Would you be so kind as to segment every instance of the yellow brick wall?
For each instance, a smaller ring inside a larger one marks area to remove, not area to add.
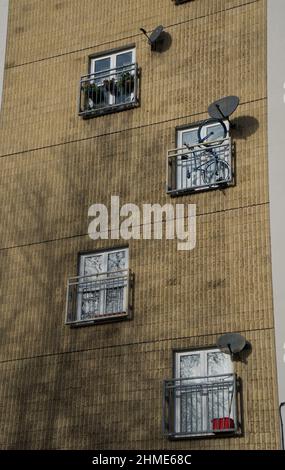
[[[105,29],[99,29],[102,40],[100,45],[88,48],[83,38],[81,50],[43,60],[36,59],[24,65],[15,65],[6,69],[4,94],[0,133],[0,156],[12,153],[91,137],[149,125],[183,117],[197,117],[206,111],[209,103],[221,96],[235,94],[239,96],[242,104],[266,98],[265,49],[266,30],[265,25],[265,2],[261,0],[253,2],[231,1],[197,0],[187,5],[175,6],[171,0],[139,2],[139,10],[145,11],[144,3],[161,4],[154,14],[152,24],[149,19],[140,18],[137,25],[133,25],[133,35],[127,34],[119,40],[121,26],[116,15],[109,26],[113,39],[112,43],[104,41]],[[128,112],[110,115],[87,122],[77,118],[78,93],[80,76],[87,73],[88,55],[134,43],[137,50],[137,61],[142,70],[141,85],[141,107]],[[163,54],[151,53],[145,37],[138,30],[140,25],[150,29],[162,21],[160,13],[162,3],[166,5],[173,17],[168,28],[168,19],[163,23],[172,38],[172,46]],[[39,43],[35,39],[39,21],[46,17],[50,19],[50,2],[37,2],[37,15],[34,19],[36,32],[30,25],[29,34],[37,47]],[[85,18],[94,3],[90,0],[90,4],[85,10],[80,29],[85,32]],[[74,6],[76,15],[80,2],[72,0],[66,3]],[[69,25],[69,16],[63,16],[60,28],[65,28],[64,17]],[[23,7],[26,1],[15,2],[18,8]],[[128,23],[133,24],[131,10],[128,16]],[[220,8],[212,12],[213,5],[218,3]],[[49,56],[49,51],[43,50],[43,58]],[[93,30],[100,28],[100,24],[94,23]],[[233,8],[232,4],[244,4],[237,8]],[[9,62],[9,39],[8,35],[8,58]],[[194,15],[198,17],[194,20],[190,15]],[[15,127],[17,131],[16,139],[14,133]],[[122,5],[127,0],[121,0]]]
[[[0,256],[1,310],[0,360],[1,448],[133,448],[246,449],[275,448],[279,447],[273,311],[272,302],[267,160],[266,43],[266,2],[262,0],[196,0],[177,7],[171,0],[65,0],[10,0],[10,9],[3,104],[0,117],[0,197],[1,203]],[[93,241],[87,235],[89,206],[95,202],[109,205],[111,195],[119,195],[122,203],[192,203],[197,205],[197,247],[191,252],[177,252],[177,241],[129,241],[130,267],[135,275],[133,320],[80,328],[68,328],[64,323],[67,277],[77,275],[77,253],[81,251],[125,245],[125,241]],[[213,346],[221,332],[242,332],[253,346],[247,364],[236,362],[235,368],[243,383],[244,419],[244,437],[171,442],[161,435],[162,381],[172,376],[172,349]],[[166,193],[166,151],[175,146],[175,127],[205,118],[208,104],[215,99],[229,94],[239,95],[241,104],[234,116],[236,127],[232,132],[235,150],[236,186],[223,191],[213,191],[171,199]],[[141,104],[139,108],[84,121],[77,114],[79,78],[87,72],[88,55],[135,43],[138,64],[141,68]],[[173,39],[171,46],[164,54],[152,53],[139,30],[141,26],[150,30],[162,23]]]
[[[268,203],[266,136],[266,102],[262,100],[240,106],[233,120],[239,127],[232,132],[232,138],[235,145],[236,186],[225,192],[215,191],[172,199],[166,193],[166,150],[175,147],[175,126],[194,123],[199,119],[206,117],[205,113],[194,116],[118,133],[25,153],[6,156],[1,159],[0,192],[3,203],[2,217],[5,222],[0,226],[1,242],[5,247],[80,234],[86,234],[88,225],[87,213],[90,205],[96,202],[103,203],[109,207],[111,195],[119,195],[122,204],[132,202],[136,204],[180,202],[197,204],[197,214],[204,214]],[[252,129],[247,127],[249,122],[253,122],[255,132],[251,134]],[[104,118],[96,118],[91,121],[95,123]],[[117,116],[134,112],[127,111]],[[90,121],[83,121],[88,125]]]
[[[152,341],[117,346],[103,349],[94,344],[92,348],[61,355],[56,354],[17,361],[11,361],[1,365],[1,394],[5,403],[1,416],[1,448],[62,448],[67,449],[78,448],[107,449],[228,449],[232,450],[257,449],[275,449],[278,438],[278,422],[273,419],[273,397],[275,396],[276,378],[274,373],[275,359],[272,347],[274,336],[270,330],[257,331],[252,330],[242,332],[255,346],[247,364],[236,363],[237,371],[242,378],[245,422],[244,437],[171,442],[162,437],[161,425],[162,417],[162,380],[171,377],[172,348],[193,348],[215,344],[216,336],[209,336]]]
[[[130,268],[135,275],[134,319],[129,322],[101,325],[78,329],[70,329],[64,325],[66,279],[77,274],[77,252],[112,246],[121,246],[122,242],[108,240],[97,242],[90,240],[87,236],[70,238],[7,249],[0,252],[0,262],[2,290],[2,306],[3,314],[2,323],[5,333],[3,337],[2,359],[15,359],[27,356],[67,351],[71,348],[106,347],[116,344],[154,340],[158,338],[171,338],[219,333],[223,331],[237,331],[244,329],[273,328],[271,291],[270,251],[268,233],[268,208],[264,205],[197,216],[197,247],[189,252],[177,251],[177,240],[138,240],[129,242]]]

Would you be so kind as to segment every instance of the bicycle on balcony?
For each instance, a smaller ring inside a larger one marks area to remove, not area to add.
[[[202,122],[198,130],[198,143],[192,147],[186,143],[182,144],[190,151],[182,155],[180,160],[184,161],[184,167],[186,167],[186,178],[192,181],[194,185],[200,185],[204,184],[210,186],[220,185],[221,183],[229,181],[231,177],[231,170],[230,166],[226,160],[224,142],[228,135],[228,130],[225,124],[222,120],[214,119],[209,119]]]

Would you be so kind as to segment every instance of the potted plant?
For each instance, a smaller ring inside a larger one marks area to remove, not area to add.
[[[105,99],[104,88],[101,86],[99,86],[95,83],[88,82],[84,82],[82,85],[82,89],[84,94],[84,97],[85,109],[91,109],[95,108],[103,103],[104,103]]]
[[[135,80],[134,75],[130,72],[127,71],[122,73],[118,81],[118,87],[121,92],[125,94],[128,93],[132,93],[134,90],[134,86]]]
[[[110,94],[115,94],[116,90],[116,83],[114,79],[115,78],[110,78],[112,79],[105,79],[103,82],[104,89],[108,92],[112,93]]]

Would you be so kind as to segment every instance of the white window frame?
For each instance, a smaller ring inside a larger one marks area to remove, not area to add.
[[[217,380],[215,375],[209,377],[207,367],[208,363],[207,360],[207,356],[209,353],[216,352],[223,354],[218,348],[210,348],[208,349],[204,349],[181,351],[175,352],[174,368],[175,378],[177,379],[181,378],[180,358],[183,356],[197,355],[199,354],[201,358],[201,374],[195,378],[191,376],[191,379],[197,380],[197,383],[201,383],[202,377],[208,377],[207,382],[211,381],[213,376],[213,380]],[[175,400],[174,419],[175,432],[180,434],[181,426],[181,401],[178,396]],[[203,421],[202,425],[203,429],[207,429],[208,408],[206,396],[202,396],[203,417]],[[237,397],[233,396],[231,412],[231,417],[234,417],[236,419],[234,411],[236,406],[236,398]],[[213,433],[205,433],[201,434],[197,433],[192,433],[191,437],[207,436],[211,436],[216,435]],[[226,374],[233,374],[234,372],[233,361],[228,361],[230,367]],[[225,355],[229,357],[229,355]],[[180,384],[183,382],[179,382]]]
[[[187,180],[185,169],[181,163],[181,158],[178,154],[177,159],[177,170],[176,177],[177,191],[182,190],[191,189],[195,190],[191,183],[192,182]],[[176,139],[176,145],[178,149],[183,149],[185,140],[183,138],[183,134],[187,133],[190,131],[197,131],[197,149],[200,148],[198,144],[199,144],[198,139],[198,130],[201,123],[197,124],[194,124],[177,130]],[[227,138],[229,135],[229,120],[223,120],[227,130]],[[218,124],[213,123],[213,124],[206,125],[204,133],[207,128],[213,127]],[[184,150],[180,150],[179,153],[184,154],[188,152]],[[201,190],[197,186],[197,191]],[[202,137],[206,137],[203,134]]]
[[[109,275],[117,271],[108,271],[107,267],[108,259],[108,255],[119,252],[125,252],[125,265],[124,270],[127,272],[129,264],[129,252],[128,248],[118,248],[116,249],[110,249],[105,251],[101,251],[91,252],[80,254],[79,263],[79,274],[81,281],[79,280],[79,284],[81,282],[84,284],[84,262],[87,258],[99,256],[103,256],[103,266],[102,275],[100,275],[100,280],[104,281],[105,278],[107,282]],[[100,297],[99,304],[99,310],[98,314],[93,317],[91,321],[101,320],[99,318],[108,318],[108,314],[106,312],[106,286],[104,289],[104,283],[102,289],[98,289]],[[128,307],[128,286],[123,285],[123,307],[121,312],[115,312],[109,315],[114,317],[119,314],[127,313]],[[82,318],[82,298],[83,294],[79,291],[77,295],[77,322],[85,322],[86,320]],[[87,280],[92,280],[91,275]],[[94,274],[94,279],[96,279],[96,274]]]
[[[136,61],[136,48],[134,47],[132,48],[124,49],[114,52],[100,56],[92,57],[90,58],[89,71],[90,74],[96,74],[95,70],[96,62],[105,59],[110,59],[110,68],[105,71],[111,70],[116,68],[116,62],[117,56],[121,55],[122,54],[131,52],[132,54],[132,63],[133,65]],[[110,105],[114,105],[116,97],[111,93],[107,91],[108,95],[108,104]],[[132,101],[134,98],[134,93],[133,91],[130,95]],[[116,78],[116,74],[115,73],[112,75],[110,75],[110,78]]]
[[[184,144],[183,139],[183,134],[188,132],[191,131],[197,130],[197,138],[198,136],[198,130],[200,126],[201,123],[198,124],[190,125],[186,127],[180,128],[177,129],[177,147],[179,148],[183,147]],[[223,122],[227,129],[227,130],[229,134],[229,121],[227,120],[223,120]],[[207,128],[210,127],[217,125],[214,123],[212,124],[207,125]],[[197,147],[199,143],[197,139]],[[201,136],[204,137],[206,136]]]

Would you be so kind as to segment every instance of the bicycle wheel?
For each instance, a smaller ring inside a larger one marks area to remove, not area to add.
[[[221,183],[225,183],[229,182],[231,178],[231,174],[230,167],[228,163],[222,160],[215,160],[214,159],[208,163],[205,167],[203,175],[204,182],[207,184],[212,185],[217,185]]]
[[[226,138],[228,134],[228,130],[225,124],[222,120],[210,118],[202,122],[198,129],[198,141],[200,146],[206,148],[210,146],[215,142]]]

